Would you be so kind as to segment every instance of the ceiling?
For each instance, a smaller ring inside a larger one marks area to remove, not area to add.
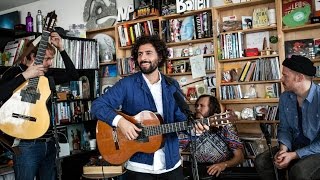
[[[2,11],[13,8],[19,6],[31,3],[36,1],[40,1],[38,0],[0,0],[0,11]]]

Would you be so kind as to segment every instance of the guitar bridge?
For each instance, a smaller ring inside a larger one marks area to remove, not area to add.
[[[24,115],[15,113],[12,113],[12,117],[17,118],[18,118],[30,121],[36,122],[36,118],[34,117]]]

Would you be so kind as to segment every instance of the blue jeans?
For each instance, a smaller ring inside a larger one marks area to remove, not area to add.
[[[311,155],[304,158],[295,160],[290,163],[287,169],[283,169],[279,170],[278,168],[279,179],[285,179],[285,171],[288,170],[289,180],[307,180],[320,179],[320,154],[313,154],[315,155]],[[255,160],[255,165],[256,169],[260,176],[261,180],[274,180],[275,178],[272,161],[271,160],[270,152],[269,151],[265,151],[257,156]],[[272,147],[272,151],[274,155],[280,150],[276,147]]]
[[[48,142],[31,141],[25,142],[27,141],[21,141],[18,147],[21,153],[14,156],[14,164],[15,180],[34,180],[34,177],[38,176],[40,180],[56,180],[56,167],[55,163],[56,155],[56,151],[55,142],[52,140]]]

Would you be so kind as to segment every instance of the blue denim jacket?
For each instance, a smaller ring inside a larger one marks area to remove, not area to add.
[[[155,103],[151,93],[140,71],[119,81],[103,95],[94,101],[93,100],[91,111],[96,118],[106,122],[112,127],[112,122],[116,115],[115,109],[118,109],[121,104],[123,112],[131,116],[135,115],[144,110],[148,110],[153,112],[157,112]],[[162,90],[163,112],[164,118],[163,116],[164,123],[171,123],[186,120],[186,116],[179,109],[173,95],[179,87],[178,81],[167,82],[161,73],[162,79],[161,84]],[[165,134],[165,142],[164,146],[166,165],[166,169],[173,168],[176,163],[180,160],[179,147],[178,142],[177,133]],[[129,160],[136,162],[152,165],[153,161],[154,153],[137,153]]]
[[[301,158],[313,154],[320,153],[320,93],[320,89],[319,85],[312,83],[308,94],[306,98],[303,102],[302,109],[302,125],[303,133],[306,137],[310,139],[310,145],[304,147],[296,150],[297,155]],[[291,150],[292,150],[292,144],[299,134],[298,123],[297,100],[296,94],[289,92],[284,92],[280,97],[279,107],[280,119],[280,123],[278,129],[278,139],[279,143],[283,144]]]

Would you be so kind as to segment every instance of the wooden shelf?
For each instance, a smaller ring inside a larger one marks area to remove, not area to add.
[[[279,99],[280,98],[255,98],[253,99],[239,99],[225,100],[221,100],[220,103],[223,104],[251,104],[268,103],[278,103]]]
[[[237,33],[239,32],[244,33],[248,33],[261,32],[266,31],[277,30],[277,27],[275,26],[267,26],[263,27],[249,29],[241,30],[231,31],[219,33],[222,35],[224,34]]]
[[[198,14],[204,12],[213,10],[210,8],[203,8],[205,9],[195,10],[183,12],[179,14],[174,14],[166,15],[161,17],[161,20],[172,19],[176,18],[180,18],[192,15]]]
[[[230,85],[238,85],[253,84],[260,84],[275,83],[280,83],[280,80],[269,80],[267,81],[257,81],[241,82],[235,82],[221,83],[221,86]]]
[[[187,72],[183,73],[179,73],[165,74],[168,76],[181,76],[188,75],[192,75],[192,72]],[[209,70],[205,72],[208,74],[215,73],[215,70]]]
[[[86,33],[96,33],[106,31],[111,31],[115,29],[115,26],[110,26],[112,27],[101,28],[89,30],[86,30]]]
[[[185,57],[181,57],[169,58],[168,61],[171,60],[169,61],[174,61],[188,59],[193,56],[187,56]],[[203,54],[202,53],[203,57],[210,57],[215,55],[213,54]]]
[[[226,5],[220,6],[215,8],[216,10],[221,11],[231,10],[241,7],[256,6],[254,5],[265,4],[275,2],[274,0],[253,0],[249,1],[240,3],[231,3]]]
[[[312,81],[320,81],[320,77],[316,77],[312,79],[314,80]]]
[[[123,25],[126,24],[135,24],[141,22],[143,22],[151,20],[159,20],[159,17],[157,16],[150,16],[152,17],[141,18],[133,20],[127,21],[122,22],[117,24],[117,26]]]
[[[117,62],[115,61],[112,61],[108,62],[100,62],[99,65],[102,66],[108,65],[117,64]]]
[[[191,40],[185,41],[175,42],[167,43],[167,46],[174,46],[185,45],[190,43],[194,44],[198,43],[202,43],[209,42],[213,41],[213,38],[211,37],[207,38],[204,38]]]
[[[126,46],[122,47],[117,47],[121,50],[128,50],[132,48],[132,46]]]
[[[315,63],[316,63],[320,62],[320,58],[318,58],[310,60]]]
[[[315,23],[317,24],[309,24],[296,27],[289,28],[285,27],[281,30],[286,33],[289,32],[309,30],[316,29],[320,28],[320,23]]]
[[[258,124],[262,123],[271,124],[277,124],[280,122],[277,120],[272,121],[270,120],[271,121],[267,120],[269,121],[265,120],[240,120],[232,122],[235,124]]]
[[[271,55],[257,56],[247,57],[239,58],[229,59],[225,59],[219,60],[219,63],[236,62],[239,61],[250,61],[264,58],[268,58],[277,57],[280,55],[276,54],[275,55]]]

